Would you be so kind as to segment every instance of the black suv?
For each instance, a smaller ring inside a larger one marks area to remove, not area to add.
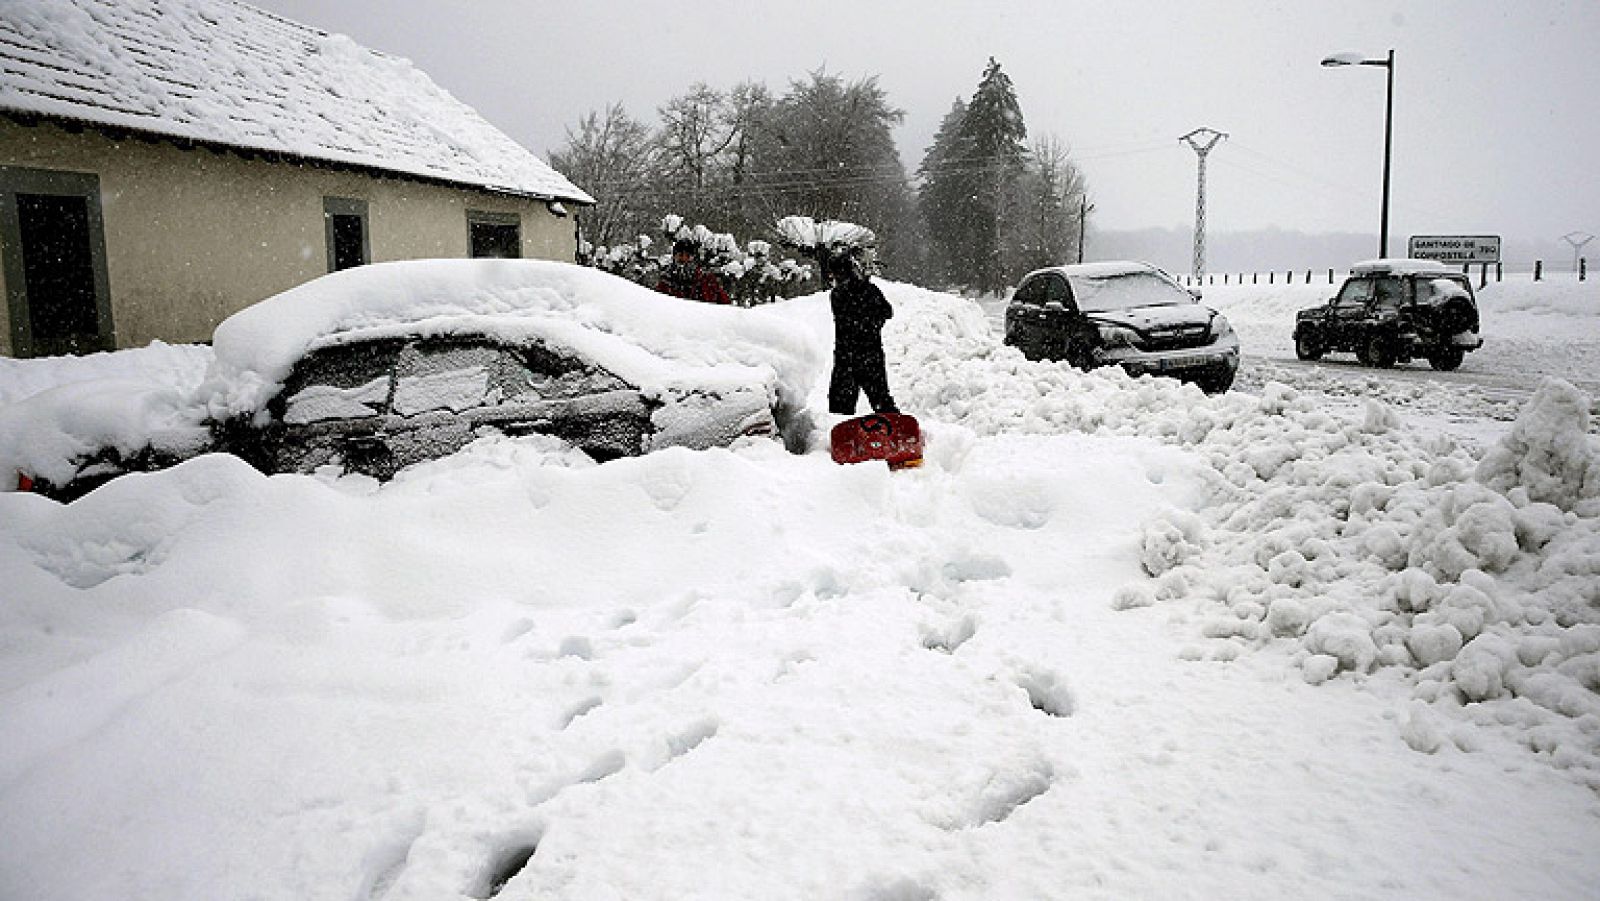
[[[1469,277],[1435,261],[1398,259],[1357,264],[1336,296],[1323,305],[1298,312],[1294,335],[1297,358],[1315,361],[1328,352],[1353,352],[1364,365],[1385,368],[1424,357],[1435,370],[1447,371],[1459,368],[1467,351],[1481,347],[1478,310]]]
[[[1233,382],[1240,358],[1239,340],[1225,316],[1198,303],[1198,294],[1187,290],[1158,268],[1138,261],[1113,261],[1051,267],[1026,274],[1006,307],[1004,343],[1018,348],[1029,359],[1064,360],[1083,370],[1116,364],[1133,376],[1144,374],[1172,377],[1195,384],[1208,393],[1225,392]]]

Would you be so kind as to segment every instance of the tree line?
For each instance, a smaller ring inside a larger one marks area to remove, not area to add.
[[[862,223],[878,234],[878,265],[888,278],[988,292],[999,291],[1033,268],[1076,260],[1085,183],[1064,141],[1048,134],[1030,140],[1011,80],[991,58],[971,98],[957,98],[912,177],[902,162],[891,133],[904,117],[873,76],[851,80],[819,70],[791,82],[781,95],[757,81],[744,81],[724,91],[698,82],[657,109],[654,123],[637,119],[618,103],[588,113],[567,130],[564,146],[549,155],[552,165],[595,197],[598,204],[582,213],[584,243],[593,248],[616,248],[656,231],[669,214],[747,239],[771,238],[775,222],[788,215]]]

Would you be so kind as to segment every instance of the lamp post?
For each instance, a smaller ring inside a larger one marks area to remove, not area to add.
[[[1387,83],[1383,171],[1382,182],[1382,205],[1380,235],[1380,257],[1387,257],[1389,210],[1393,109],[1394,51],[1390,48],[1385,59],[1367,59],[1358,53],[1341,53],[1326,57],[1320,62],[1323,67],[1335,67],[1356,65],[1384,67],[1387,71]]]

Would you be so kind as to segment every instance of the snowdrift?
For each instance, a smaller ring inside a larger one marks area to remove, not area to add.
[[[921,471],[842,466],[764,442],[697,453],[679,449],[597,465],[545,438],[490,438],[380,485],[362,477],[264,476],[229,456],[200,456],[168,471],[119,478],[67,507],[24,493],[0,497],[0,897],[88,899],[537,898],[1586,897],[1600,878],[1600,714],[1595,709],[1600,632],[1600,486],[1587,397],[1551,381],[1486,452],[1417,431],[1377,400],[1348,410],[1281,383],[1212,398],[1177,382],[1028,361],[998,343],[976,303],[904,285],[883,285],[897,312],[885,330],[896,398],[924,421],[930,443]],[[829,331],[824,295],[690,322],[732,348],[681,350],[695,365],[788,368],[798,402],[819,407]],[[585,314],[556,294],[541,318],[650,341],[652,309],[619,303]],[[325,324],[217,355],[269,385],[276,360]],[[793,357],[744,356],[777,340]]]

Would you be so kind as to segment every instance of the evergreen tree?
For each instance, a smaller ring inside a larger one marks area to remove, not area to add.
[[[1006,283],[1000,247],[1001,220],[1010,211],[1005,207],[1014,182],[1024,171],[1028,153],[1025,143],[1026,128],[1012,83],[992,56],[962,122],[961,145],[970,164],[962,169],[968,176],[970,191],[966,220],[973,261],[972,280],[980,292],[990,293],[1002,290]]]
[[[962,167],[968,155],[963,142],[963,123],[967,110],[965,102],[958,97],[943,120],[917,171],[921,184],[918,193],[919,210],[935,257],[928,267],[937,280],[943,283],[964,282],[970,273],[973,260],[969,252],[968,235],[965,227],[967,210],[965,199],[969,189]]]

